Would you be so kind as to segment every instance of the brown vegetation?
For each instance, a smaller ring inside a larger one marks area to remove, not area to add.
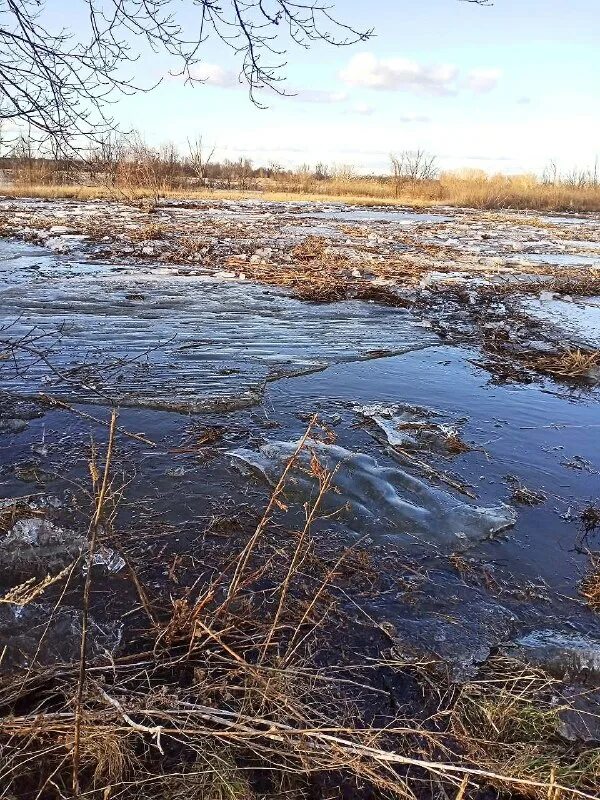
[[[590,533],[600,528],[600,505],[593,503],[591,503],[583,509],[581,513],[580,518],[583,529],[586,534]]]
[[[582,580],[580,584],[580,593],[585,599],[588,605],[594,610],[600,612],[600,557],[596,556],[591,556],[591,561],[589,569],[587,573]]]
[[[553,355],[533,357],[529,359],[531,366],[537,371],[567,379],[591,376],[600,369],[600,350],[586,350],[577,348],[566,350],[560,353]]]
[[[585,172],[569,175],[492,175],[476,170],[438,172],[434,158],[421,151],[391,157],[391,175],[360,175],[350,166],[327,167],[321,164],[312,169],[306,165],[295,170],[285,169],[275,164],[268,167],[254,167],[248,159],[214,161],[214,147],[203,145],[201,136],[189,143],[189,153],[183,156],[171,143],[158,148],[147,146],[138,134],[126,140],[109,139],[98,144],[81,161],[61,160],[39,154],[29,140],[18,141],[11,155],[0,160],[0,164],[8,180],[5,192],[15,196],[68,197],[87,199],[94,197],[118,197],[134,203],[145,199],[156,203],[160,197],[192,198],[253,196],[269,200],[291,200],[295,198],[342,201],[369,205],[405,205],[419,207],[446,205],[484,209],[528,209],[544,211],[600,211],[600,184],[596,173]]]
[[[160,196],[173,199],[233,199],[258,198],[272,202],[288,202],[300,199],[309,201],[340,202],[368,206],[406,206],[418,208],[445,205],[463,208],[536,210],[546,212],[571,212],[600,211],[600,188],[549,187],[532,177],[525,180],[520,176],[489,176],[473,179],[442,175],[436,182],[406,187],[396,196],[392,187],[382,178],[361,178],[349,182],[333,180],[317,184],[308,184],[303,188],[292,182],[258,178],[247,188],[238,188],[232,180],[230,186],[162,188]],[[35,182],[6,185],[2,190],[3,194],[16,197],[27,197],[87,199],[120,197],[116,190],[101,185],[59,184]],[[136,201],[152,197],[152,190],[144,186],[136,186],[129,196]]]

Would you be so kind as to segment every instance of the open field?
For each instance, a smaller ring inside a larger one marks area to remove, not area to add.
[[[256,189],[180,189],[164,187],[160,189],[160,197],[172,199],[258,199],[281,202],[299,199],[308,201],[337,202],[341,200],[350,204],[425,207],[444,205],[456,207],[487,209],[514,209],[563,212],[600,211],[600,186],[573,186],[566,184],[548,185],[533,176],[504,177],[500,176],[462,178],[449,175],[436,180],[403,185],[397,189],[391,180],[356,178],[344,180],[296,180],[289,178],[280,180],[258,179]],[[2,191],[9,196],[86,199],[99,198],[151,198],[156,190],[142,187],[112,188],[103,186],[30,184],[23,183],[4,187]]]
[[[289,202],[217,194],[183,202],[174,195],[151,205],[51,194],[0,199],[0,785],[11,800],[190,798],[197,800],[448,800],[597,800],[600,775],[600,619],[598,608],[600,341],[600,217],[489,210],[369,208],[297,195]]]

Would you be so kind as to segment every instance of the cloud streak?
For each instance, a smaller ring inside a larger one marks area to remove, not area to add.
[[[194,80],[200,81],[207,85],[223,88],[235,88],[240,86],[240,82],[238,74],[233,71],[228,70],[217,64],[211,63],[202,63],[194,67],[192,71],[192,76]]]
[[[472,69],[462,80],[458,67],[451,64],[428,65],[402,58],[380,59],[372,53],[362,53],[354,56],[340,73],[341,80],[347,85],[357,88],[391,91],[402,91],[439,96],[456,95],[463,87],[478,93],[490,91],[496,86],[501,76],[500,70],[485,68]]]
[[[354,56],[340,74],[341,79],[348,85],[359,88],[366,88],[380,90],[406,90],[438,95],[452,94],[457,91],[458,69],[452,65],[427,66],[403,58],[380,59],[371,53],[362,53]]]
[[[482,93],[490,91],[496,87],[502,74],[499,69],[474,69],[469,72],[467,76],[467,85],[473,92]]]
[[[297,89],[288,91],[290,95],[303,102],[321,104],[331,104],[342,103],[349,99],[347,92],[337,92],[315,89]]]

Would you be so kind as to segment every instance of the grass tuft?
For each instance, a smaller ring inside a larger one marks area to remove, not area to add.
[[[573,378],[590,377],[600,369],[600,350],[588,350],[580,348],[566,350],[555,355],[537,357],[531,362],[537,371],[564,378]]]

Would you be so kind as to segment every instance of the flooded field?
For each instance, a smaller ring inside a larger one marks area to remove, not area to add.
[[[372,651],[379,637],[408,663],[436,660],[459,686],[473,679],[492,657],[532,663],[593,703],[600,683],[599,551],[600,513],[600,218],[441,210],[431,214],[253,202],[161,206],[151,214],[116,204],[1,200],[0,206],[0,470],[1,508],[0,577],[3,593],[72,569],[69,587],[57,579],[28,601],[0,604],[1,671],[12,673],[66,662],[80,644],[81,583],[92,573],[90,659],[126,655],[148,609],[151,618],[190,596],[199,580],[218,583],[232,555],[255,531],[275,489],[277,517],[268,533],[274,554],[310,522],[311,556],[302,555],[303,581],[320,574],[317,559],[338,578],[339,647]],[[93,553],[88,553],[90,507],[99,491],[98,451],[105,451],[112,407],[118,407],[111,484],[118,500]],[[595,710],[568,719],[570,741],[597,741],[600,733]],[[402,707],[419,702],[390,681],[384,688]]]

